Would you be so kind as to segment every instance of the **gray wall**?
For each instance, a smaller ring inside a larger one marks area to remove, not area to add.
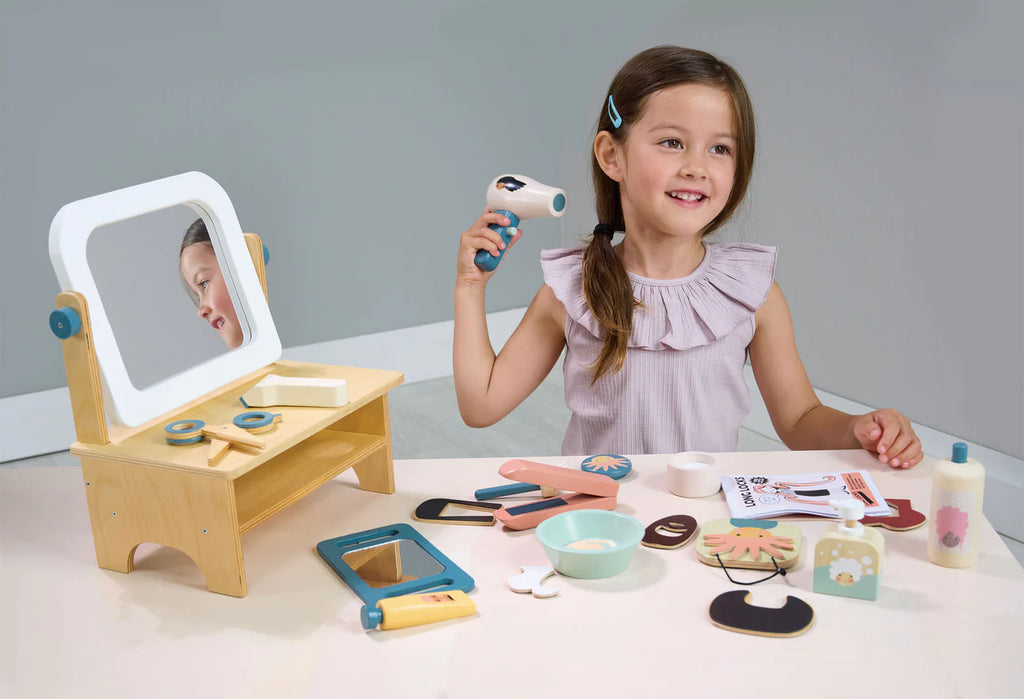
[[[898,407],[918,422],[1022,458],[1024,325],[1022,167],[1021,11],[1009,2],[581,2],[437,0],[365,3],[291,2],[10,2],[0,5],[0,195],[5,255],[0,262],[0,398],[64,384],[60,349],[44,322],[58,290],[45,248],[49,221],[62,204],[79,198],[189,170],[205,171],[228,190],[244,229],[262,234],[270,248],[271,305],[285,347],[450,319],[453,260],[457,237],[482,209],[484,184],[501,171],[520,172],[567,189],[571,209],[562,221],[535,221],[490,286],[491,311],[526,305],[540,282],[538,250],[573,241],[594,223],[586,170],[592,126],[616,67],[636,51],[659,42],[703,47],[732,62],[746,77],[760,128],[758,163],[749,203],[724,236],[780,245],[778,277],[792,308],[800,350],[815,386],[865,404]]]

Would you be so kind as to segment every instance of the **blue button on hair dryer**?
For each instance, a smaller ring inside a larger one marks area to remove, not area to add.
[[[480,250],[476,253],[475,264],[484,271],[494,271],[505,252],[521,220],[544,217],[560,217],[564,214],[566,202],[565,192],[561,189],[545,185],[525,176],[519,175],[503,175],[494,179],[488,187],[486,198],[487,207],[492,211],[503,215],[510,220],[509,227],[504,227],[492,224],[489,227],[499,233],[506,246],[495,255],[486,250]]]

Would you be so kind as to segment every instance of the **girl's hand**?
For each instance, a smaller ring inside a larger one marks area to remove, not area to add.
[[[489,272],[480,269],[475,263],[475,257],[478,251],[482,249],[495,255],[506,246],[498,232],[490,229],[488,225],[509,226],[510,220],[504,216],[485,209],[483,213],[468,230],[462,233],[457,261],[457,284],[462,283],[474,284],[485,283],[496,270]],[[508,245],[509,249],[522,236],[522,231],[518,229]]]
[[[920,441],[907,418],[895,410],[889,409],[882,409],[857,417],[853,426],[854,436],[865,449],[877,455],[880,461],[887,462],[892,468],[909,468],[918,464],[923,458]]]

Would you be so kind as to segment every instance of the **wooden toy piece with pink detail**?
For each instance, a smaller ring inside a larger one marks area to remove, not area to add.
[[[778,568],[788,569],[797,563],[801,550],[802,536],[800,530],[791,524],[770,520],[757,520],[733,518],[705,522],[701,527],[702,539],[696,546],[697,558],[708,565],[735,568],[760,569],[774,570]]]
[[[617,504],[618,482],[603,475],[519,459],[506,462],[499,469],[499,474],[512,480],[553,488],[563,492],[560,496],[542,499],[522,505],[503,508],[495,512],[495,518],[507,527],[518,530],[533,528],[545,520],[559,513],[579,509],[592,509],[613,510]]]

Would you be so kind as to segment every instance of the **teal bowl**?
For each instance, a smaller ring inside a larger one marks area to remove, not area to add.
[[[581,509],[558,514],[542,522],[535,530],[536,535],[555,569],[560,573],[569,577],[591,579],[611,577],[626,570],[644,534],[644,527],[635,517],[611,511],[590,509]]]

